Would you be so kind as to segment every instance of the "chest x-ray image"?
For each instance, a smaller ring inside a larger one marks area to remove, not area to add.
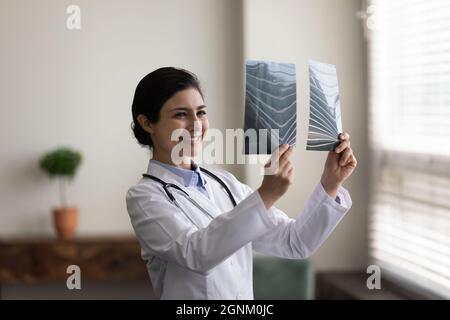
[[[333,65],[310,60],[309,65],[310,95],[310,113],[307,144],[306,149],[311,150],[327,151],[334,150],[340,142],[338,137],[342,130],[339,91],[336,67]]]
[[[254,129],[255,135],[248,134],[244,144],[245,154],[271,154],[280,144],[285,143],[295,146],[296,140],[297,108],[296,85],[296,70],[294,64],[263,61],[246,60],[246,84],[245,107],[245,118],[244,129],[247,134],[249,129]],[[258,134],[260,129],[267,129],[267,135],[263,135]]]

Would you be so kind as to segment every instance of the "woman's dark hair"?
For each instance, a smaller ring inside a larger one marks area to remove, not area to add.
[[[193,88],[197,90],[203,97],[199,81],[196,75],[186,70],[172,67],[164,67],[156,70],[145,76],[137,85],[132,106],[132,114],[133,120],[131,127],[136,138],[140,145],[147,146],[152,150],[153,144],[150,134],[142,128],[137,119],[138,115],[143,114],[152,123],[156,123],[159,121],[160,111],[165,102],[178,92],[186,89]]]

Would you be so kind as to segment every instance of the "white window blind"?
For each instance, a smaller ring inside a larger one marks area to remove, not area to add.
[[[372,176],[369,235],[370,255],[372,262],[380,266],[384,275],[446,298],[450,298],[450,0],[368,0],[367,17],[366,21],[369,59],[369,130],[372,159]]]

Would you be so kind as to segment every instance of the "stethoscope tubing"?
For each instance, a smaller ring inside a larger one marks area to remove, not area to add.
[[[173,193],[167,189],[172,188],[176,190],[180,193],[196,207],[206,215],[212,220],[215,218],[206,210],[198,204],[195,200],[190,197],[188,193],[177,185],[172,183],[168,183],[152,175],[147,174],[143,174],[143,178],[149,178],[161,184],[164,190],[170,201],[176,205],[184,214],[188,219],[189,221],[199,228],[198,224],[194,222],[192,218],[186,213],[174,196]],[[226,184],[218,177],[210,171],[200,167],[200,170],[211,176],[214,179],[224,188],[234,206],[238,205],[237,204],[231,192]]]

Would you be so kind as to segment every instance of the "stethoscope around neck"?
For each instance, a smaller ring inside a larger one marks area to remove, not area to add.
[[[215,218],[206,210],[201,206],[193,199],[189,195],[187,192],[175,184],[166,182],[152,175],[146,174],[141,175],[145,178],[149,178],[161,184],[166,194],[172,203],[174,203],[186,216],[193,224],[200,228],[196,222],[190,217],[180,205],[176,199],[173,194],[169,189],[172,188],[178,191],[195,206],[211,219]],[[219,183],[224,189],[228,195],[233,205],[236,206],[237,204],[233,195],[228,187],[219,177],[208,170],[201,167],[200,170],[207,174]]]

